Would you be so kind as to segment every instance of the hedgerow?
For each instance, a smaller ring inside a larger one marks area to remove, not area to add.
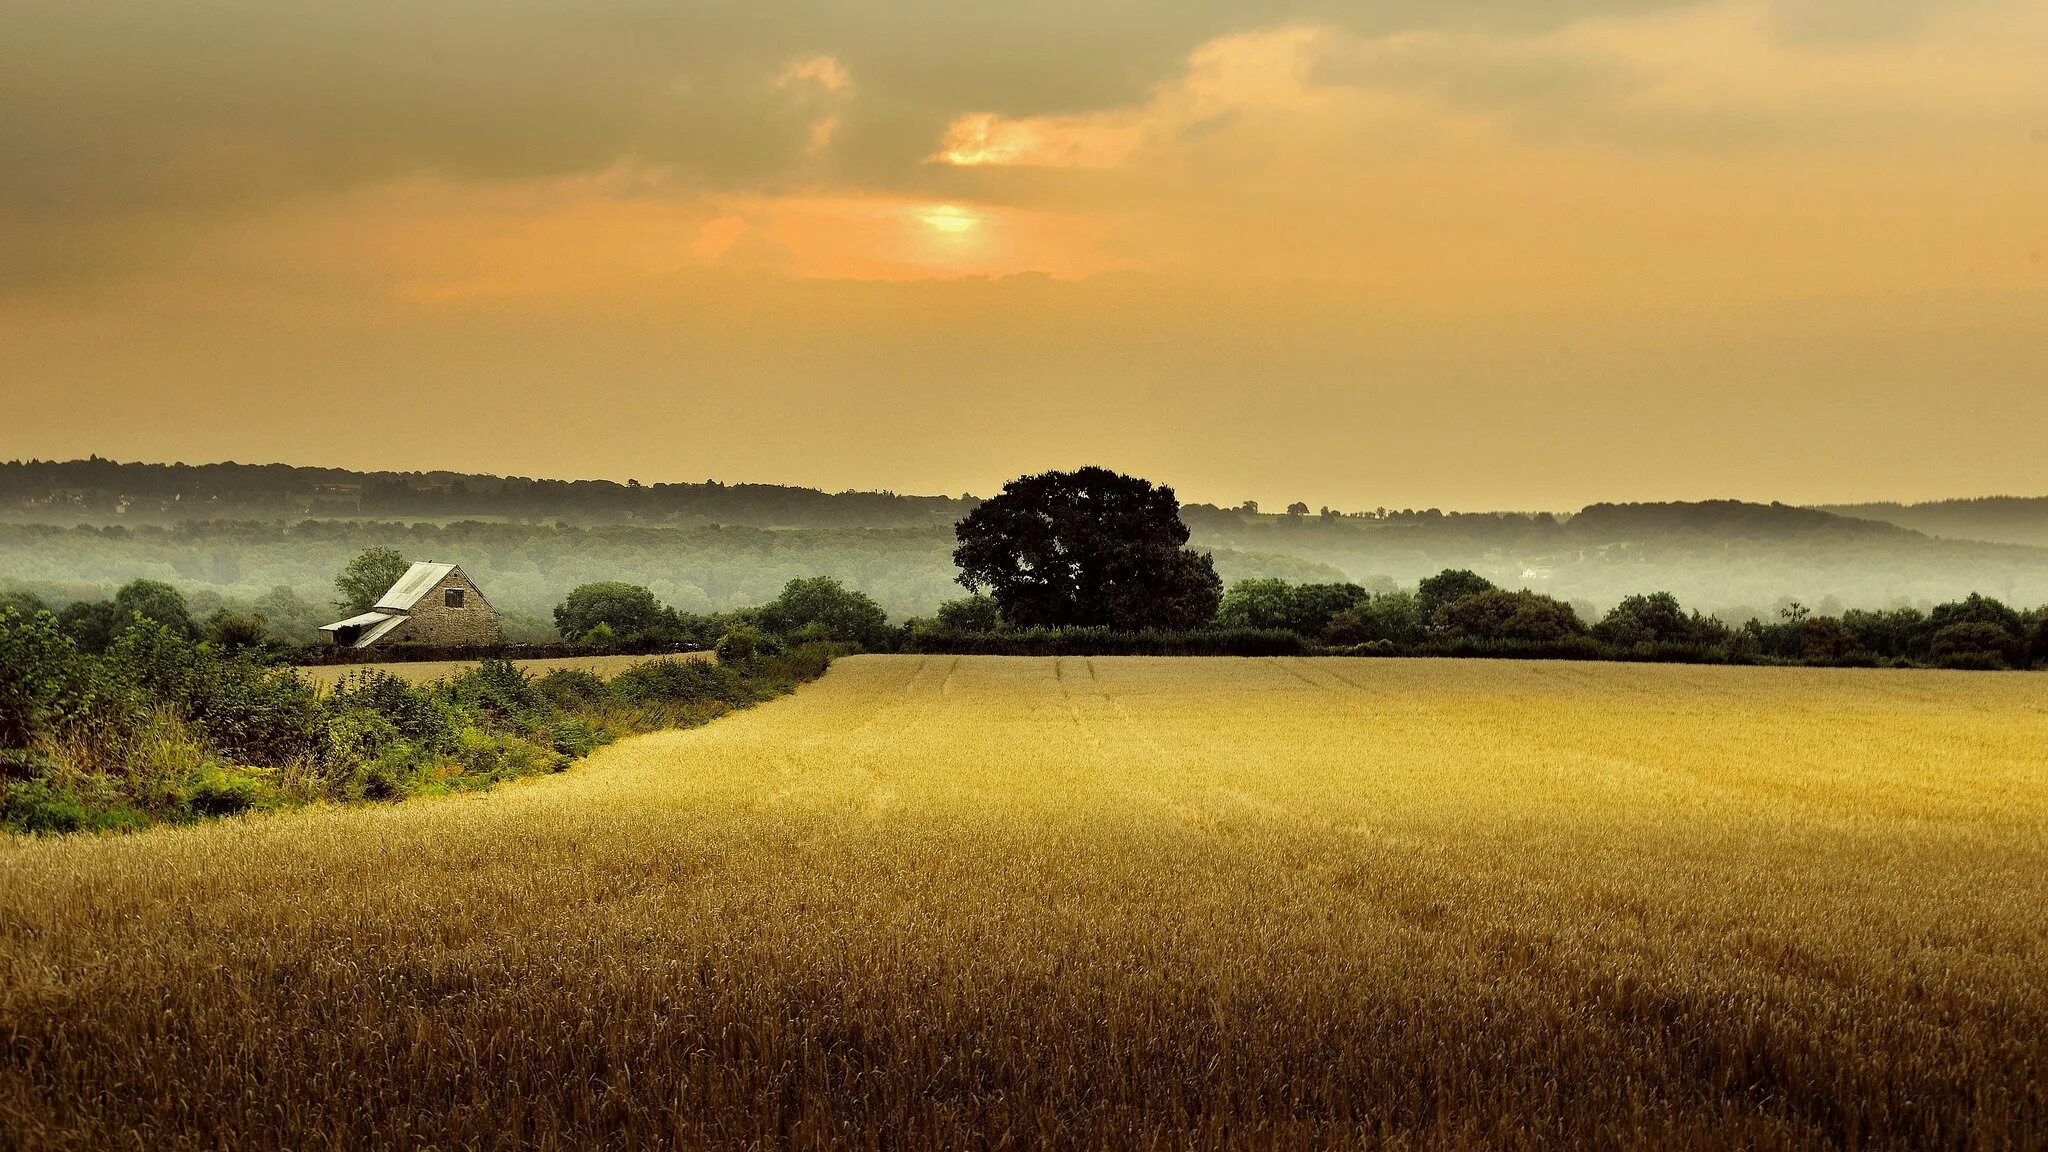
[[[509,661],[493,658],[447,680],[421,686],[371,668],[348,675],[324,695],[296,673],[140,617],[101,652],[87,652],[45,612],[30,618],[11,610],[0,614],[0,827],[27,833],[115,830],[322,801],[359,802],[486,787],[511,779],[557,771],[624,734],[696,723],[773,698],[820,674],[838,649],[819,644],[727,663],[655,659],[606,682],[584,671],[558,671],[536,679]]]

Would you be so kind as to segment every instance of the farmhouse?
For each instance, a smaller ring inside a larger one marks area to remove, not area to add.
[[[360,649],[380,644],[415,643],[449,646],[486,646],[501,643],[499,616],[474,583],[455,564],[416,562],[368,612],[322,627],[333,645]]]

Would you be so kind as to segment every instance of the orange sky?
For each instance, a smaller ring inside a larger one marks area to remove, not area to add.
[[[96,1],[27,15],[0,58],[0,455],[247,460],[985,492],[1023,469],[1101,462],[1172,482],[1191,500],[1568,508],[1596,499],[1740,497],[1822,500],[2048,491],[2048,458],[2028,435],[2048,414],[2048,11],[2030,0],[1485,3],[1394,1],[1362,14],[1313,3],[1039,4],[994,14],[911,0],[863,6],[772,0],[722,13],[628,0],[507,3],[484,22],[469,4],[114,6]]]

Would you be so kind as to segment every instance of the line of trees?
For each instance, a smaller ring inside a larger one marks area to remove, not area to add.
[[[1221,634],[1237,634],[1246,653],[1274,651],[1276,636],[1292,636],[1301,650],[1370,653],[1549,655],[1615,658],[2022,668],[2048,661],[2048,610],[2023,613],[1977,593],[1923,612],[1910,608],[1817,615],[1794,603],[1772,621],[1751,620],[1738,627],[1683,607],[1669,592],[1629,595],[1598,621],[1584,620],[1570,603],[1532,590],[1503,588],[1467,569],[1450,568],[1419,581],[1414,590],[1368,588],[1352,582],[1292,583],[1274,579],[1240,580],[1225,592],[1206,558],[1184,547],[1189,537],[1171,489],[1097,467],[1019,478],[968,515],[956,528],[961,583],[974,595],[942,605],[934,620],[912,622],[908,641],[914,647],[997,652],[1006,633],[1020,652],[1058,649],[1044,633],[1062,631],[1148,636],[1142,650],[1215,651]],[[1130,642],[1103,640],[1107,646],[1129,651]]]
[[[1173,632],[1077,627],[1063,631],[1100,635],[1057,643],[1047,634],[1064,630],[1010,625],[993,597],[976,595],[945,603],[934,618],[910,623],[909,647],[924,650],[1036,653],[1062,651],[1271,654],[1478,655],[2002,670],[2048,666],[2048,607],[2022,611],[1976,593],[1925,612],[1909,607],[1821,614],[1794,603],[1773,619],[1731,624],[1686,608],[1669,592],[1631,595],[1590,623],[1567,602],[1529,590],[1502,588],[1467,570],[1446,570],[1413,588],[1375,591],[1354,583],[1296,584],[1270,579],[1239,580],[1222,595],[1217,614],[1200,628]],[[1143,645],[1130,638],[1146,631]]]

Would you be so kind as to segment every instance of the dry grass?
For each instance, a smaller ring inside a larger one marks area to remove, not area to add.
[[[295,670],[304,678],[323,688],[330,688],[347,675],[372,670],[387,673],[414,683],[427,683],[447,679],[476,667],[477,661],[419,661],[379,663],[301,666]],[[579,669],[608,679],[629,668],[657,659],[713,659],[709,651],[652,655],[611,655],[518,660],[511,662],[538,677],[556,669]]]
[[[784,701],[706,727],[626,741],[570,773],[475,797],[237,821],[126,837],[0,844],[0,1147],[297,1149],[567,1147],[2038,1147],[2048,1140],[2048,699],[2034,676],[1489,662],[859,657]]]

